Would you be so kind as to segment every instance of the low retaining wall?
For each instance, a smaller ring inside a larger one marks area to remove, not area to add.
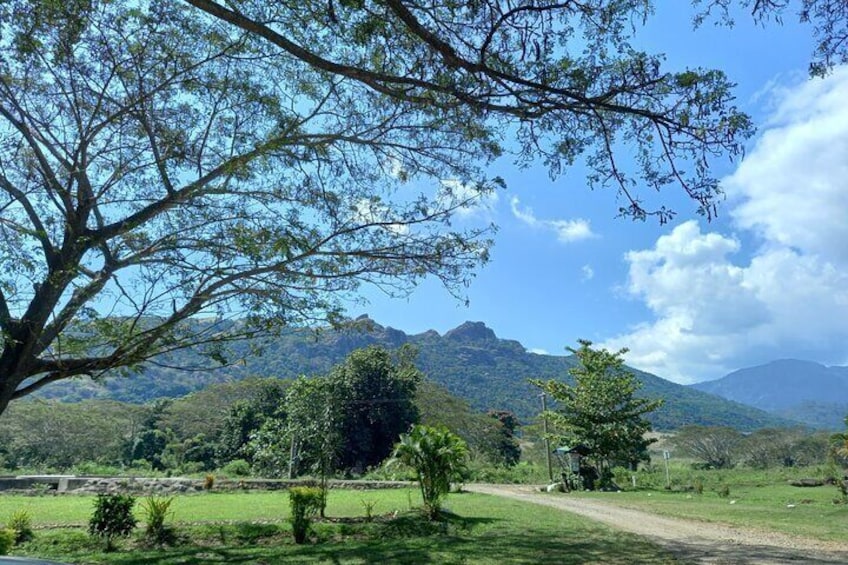
[[[48,493],[92,494],[108,493],[159,494],[164,495],[203,492],[206,480],[202,479],[182,478],[98,477],[79,477],[67,475],[34,475],[32,476],[0,477],[0,491],[22,492],[43,494]],[[212,490],[284,490],[293,486],[314,485],[315,481],[309,480],[233,479],[216,479]],[[366,489],[405,488],[415,484],[403,481],[371,481],[333,480],[328,482],[329,488]]]

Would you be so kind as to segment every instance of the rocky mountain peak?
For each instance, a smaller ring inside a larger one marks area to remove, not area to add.
[[[446,332],[444,338],[460,341],[484,341],[497,340],[496,334],[482,322],[472,322],[468,321],[453,329]]]

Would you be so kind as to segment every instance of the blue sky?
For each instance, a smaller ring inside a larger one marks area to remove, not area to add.
[[[530,350],[560,355],[582,337],[609,348],[629,347],[628,364],[677,382],[688,383],[720,377],[733,370],[782,358],[810,359],[830,365],[848,364],[848,107],[848,68],[838,68],[825,80],[808,79],[806,72],[812,47],[811,30],[786,18],[785,26],[758,26],[743,15],[732,30],[711,25],[692,30],[689,2],[658,2],[657,14],[638,35],[638,44],[649,51],[666,53],[669,70],[699,66],[723,69],[737,85],[737,104],[754,118],[759,130],[742,161],[714,163],[728,196],[711,224],[694,214],[695,206],[670,190],[662,198],[680,213],[669,225],[615,218],[618,203],[613,191],[588,191],[583,168],[576,167],[552,182],[543,168],[518,169],[507,158],[494,164],[490,172],[506,179],[509,188],[456,221],[461,225],[494,221],[499,227],[490,264],[480,270],[468,291],[469,305],[460,304],[435,282],[426,282],[407,299],[389,299],[372,290],[364,293],[370,304],[351,306],[351,316],[367,312],[376,322],[415,334],[432,328],[443,333],[467,320],[484,321],[499,337],[518,340]]]

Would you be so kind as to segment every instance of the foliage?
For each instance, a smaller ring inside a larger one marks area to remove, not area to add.
[[[31,513],[23,509],[18,509],[10,516],[5,527],[15,532],[14,544],[19,544],[27,542],[33,539],[34,533]]]
[[[733,467],[736,463],[743,440],[743,434],[731,428],[724,427],[687,426],[680,429],[670,440],[671,444],[684,454],[694,458],[706,467],[720,469]]]
[[[574,381],[574,385],[561,381],[552,380],[545,382],[535,379],[534,384],[553,397],[557,404],[556,409],[543,416],[549,417],[560,440],[570,447],[582,445],[587,448],[600,469],[602,482],[608,477],[613,463],[617,461],[633,466],[639,461],[647,459],[647,447],[653,442],[645,436],[651,429],[651,424],[642,417],[662,405],[662,401],[638,398],[634,396],[641,386],[630,371],[625,368],[622,356],[626,353],[626,349],[613,353],[603,349],[591,349],[591,341],[579,340],[580,349],[569,348],[579,363],[569,371]]]
[[[220,469],[220,472],[229,477],[245,477],[250,476],[250,464],[246,461],[242,459],[236,459],[229,462]]]
[[[106,551],[113,550],[113,538],[119,536],[124,537],[129,535],[136,526],[136,521],[132,511],[135,501],[134,496],[121,494],[101,494],[96,497],[93,512],[89,520],[88,530],[90,534],[104,539]]]
[[[285,392],[289,382],[273,379],[263,379],[260,385],[250,398],[239,400],[232,404],[222,426],[217,448],[219,460],[227,461],[239,457],[249,457],[249,452],[245,448],[250,440],[251,435],[257,431],[268,418],[280,416],[284,406]]]
[[[293,487],[289,490],[290,512],[290,521],[292,526],[294,541],[298,544],[304,543],[313,518],[325,504],[325,494],[322,489],[313,487]]]
[[[159,544],[171,543],[173,540],[173,529],[165,525],[166,519],[174,512],[170,509],[173,502],[174,498],[163,498],[151,496],[144,499],[141,504],[142,509],[144,513],[145,527],[145,538],[152,543]]]
[[[440,513],[442,501],[450,491],[451,482],[461,479],[465,468],[465,462],[468,452],[465,442],[459,437],[443,427],[432,427],[415,424],[408,434],[402,434],[394,449],[393,460],[415,470],[426,512],[431,519],[436,519]]]
[[[834,462],[842,466],[843,468],[848,467],[848,431],[832,434],[829,440],[829,446],[828,451],[830,456]],[[845,427],[848,427],[848,416],[846,416],[844,420]]]
[[[667,71],[662,58],[634,48],[636,24],[649,16],[649,3],[591,0],[576,11],[568,2],[518,10],[501,3],[366,4],[211,2],[127,4],[102,0],[72,0],[62,4],[17,0],[2,4],[0,35],[10,39],[2,65],[3,191],[5,195],[0,316],[4,344],[0,362],[0,407],[60,379],[138,368],[145,360],[198,343],[214,363],[231,363],[227,344],[234,339],[320,319],[338,321],[342,301],[367,283],[402,296],[426,276],[433,276],[459,296],[475,268],[488,259],[489,228],[451,229],[450,217],[503,184],[481,170],[510,148],[517,163],[544,162],[554,177],[582,158],[588,163],[590,186],[612,186],[622,197],[621,215],[670,219],[672,210],[646,208],[638,192],[676,185],[695,201],[699,212],[711,218],[720,189],[708,166],[714,155],[739,155],[752,129],[749,118],[735,109],[731,82],[717,70]],[[630,147],[635,159],[618,159],[613,149]],[[417,196],[403,186],[415,182]]]
[[[518,463],[521,455],[521,450],[516,436],[516,432],[519,426],[519,422],[514,413],[504,410],[489,410],[486,415],[493,419],[499,424],[496,428],[496,442],[492,449],[495,462],[510,467]]]
[[[4,555],[8,554],[9,550],[14,546],[16,533],[13,529],[9,528],[0,528],[0,555]]]
[[[778,466],[808,466],[826,462],[827,454],[827,437],[825,433],[811,433],[799,428],[768,428],[757,430],[746,436],[740,441],[739,454],[745,464],[752,467],[763,469]]]
[[[353,351],[343,363],[337,366],[326,376],[298,379],[288,388],[283,410],[266,419],[258,431],[254,433],[248,447],[255,469],[262,474],[279,474],[288,468],[293,475],[306,471],[324,476],[337,470],[361,474],[368,468],[377,465],[389,455],[394,439],[418,420],[418,410],[414,402],[416,388],[421,376],[412,364],[410,351],[401,349],[395,362],[387,350],[379,346]]]
[[[7,464],[13,467],[23,466],[60,469],[66,469],[87,461],[103,464],[119,465],[123,457],[123,447],[132,437],[134,432],[141,424],[145,410],[139,407],[111,401],[86,401],[70,404],[35,399],[26,402],[16,403],[7,414],[0,415],[0,440],[6,453]]]
[[[415,351],[407,347],[399,350],[396,362],[385,348],[370,347],[352,352],[343,363],[335,367],[328,376],[331,383],[333,410],[339,413],[335,420],[341,440],[338,456],[338,467],[360,474],[367,468],[378,465],[390,455],[394,441],[403,432],[419,421],[419,411],[413,400],[417,386],[421,379],[421,374],[413,364]]]

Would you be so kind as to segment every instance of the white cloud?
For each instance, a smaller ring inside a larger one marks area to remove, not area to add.
[[[549,355],[548,351],[542,348],[531,348],[527,350],[530,353],[541,355]]]
[[[685,222],[657,240],[651,249],[631,251],[624,257],[630,268],[626,291],[649,308],[653,318],[601,344],[609,348],[629,347],[628,364],[683,383],[718,377],[734,369],[790,356],[828,363],[845,363],[848,353],[848,143],[848,69],[842,68],[826,79],[810,81],[785,91],[755,146],[725,183],[732,208],[729,213],[740,234],[755,234],[758,246],[746,250],[737,236],[702,231],[694,221]]]
[[[594,270],[591,266],[587,264],[582,266],[581,271],[582,274],[581,279],[584,281],[588,281],[593,279],[595,274]]]
[[[545,229],[555,232],[558,240],[563,243],[569,243],[595,237],[591,229],[590,222],[584,219],[566,220],[541,220],[536,217],[532,209],[528,207],[521,209],[518,197],[512,197],[510,204],[513,215],[519,220],[532,227]]]
[[[493,190],[481,192],[473,186],[454,179],[441,180],[441,187],[439,198],[443,205],[450,206],[461,203],[468,202],[463,206],[457,208],[455,214],[461,217],[467,217],[491,214],[499,200],[499,194]]]

